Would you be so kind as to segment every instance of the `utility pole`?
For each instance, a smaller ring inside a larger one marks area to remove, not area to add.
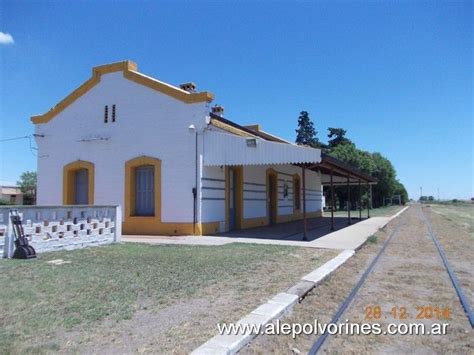
[[[440,196],[439,189],[438,187],[437,192],[438,196],[436,197],[438,197],[438,201],[440,201]]]
[[[421,200],[422,195],[423,197],[422,189],[421,185],[420,188],[420,202]]]

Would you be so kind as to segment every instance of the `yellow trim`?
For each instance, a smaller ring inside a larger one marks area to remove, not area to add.
[[[259,135],[264,137],[264,138],[272,141],[276,141],[282,143],[291,144],[293,144],[286,140],[284,140],[284,139],[274,135],[262,130],[263,129],[259,129]]]
[[[264,131],[262,129],[260,124],[254,124],[252,125],[248,125],[244,126],[244,127],[253,131],[258,132],[259,136],[260,136],[268,140],[275,141],[288,144],[292,144],[290,142],[279,137]]]
[[[186,235],[193,235],[193,223],[163,223],[159,222],[153,223],[148,223],[149,217],[134,217],[127,222],[127,224],[123,224],[124,229],[122,233],[130,235],[158,235],[163,236]],[[218,233],[220,228],[220,222],[207,222],[205,223],[197,223],[194,235],[198,236],[205,235],[210,235]]]
[[[125,163],[125,199],[124,218],[123,229],[125,234],[148,234],[155,231],[157,226],[161,221],[161,160],[153,157],[142,156],[129,160]],[[155,191],[154,202],[155,212],[154,216],[134,216],[135,192],[135,176],[134,172],[136,168],[145,165],[150,165],[154,167],[154,193]]]
[[[224,130],[230,133],[232,133],[236,135],[247,137],[256,137],[256,136],[247,132],[243,131],[239,129],[217,120],[213,119],[211,119],[210,124],[214,126]]]
[[[266,226],[269,224],[269,220],[268,217],[258,217],[254,218],[244,219],[242,223],[242,229],[256,228],[257,227]]]
[[[266,204],[268,223],[272,220],[276,223],[278,223],[278,181],[277,172],[272,168],[266,169],[266,190],[267,202],[270,201],[270,193],[269,178],[274,179],[274,188],[272,200],[274,201],[274,205],[270,206],[271,210],[269,210],[269,203]],[[270,219],[270,212],[272,217]]]
[[[247,229],[260,227],[269,225],[269,221],[268,217],[257,217],[255,218],[244,219],[242,222],[242,229]],[[302,220],[303,218],[302,212],[298,211],[292,214],[284,215],[277,216],[276,223],[277,224],[295,221]],[[322,217],[322,211],[317,211],[313,212],[307,212],[307,218],[311,218]]]
[[[229,184],[229,167],[226,166],[224,171],[225,189],[225,199],[224,203],[225,213],[225,232],[229,231],[229,193],[230,189]]]
[[[205,222],[207,223],[202,223],[201,228],[201,235],[210,235],[214,234],[219,233],[220,229],[220,223],[218,222]]]
[[[45,114],[32,116],[31,121],[35,124],[40,124],[48,122],[100,82],[101,76],[108,73],[122,71],[125,78],[158,91],[186,103],[209,102],[213,100],[213,94],[209,92],[191,93],[142,74],[137,71],[137,64],[129,60],[99,66],[92,68],[92,77],[85,82],[62,100]]]
[[[300,211],[295,211],[293,214],[281,215],[277,217],[277,223],[283,223],[301,220],[303,219],[303,213]],[[316,211],[312,212],[307,212],[306,214],[307,219],[311,218],[322,217],[322,211]]]
[[[233,169],[235,173],[236,195],[236,208],[235,229],[243,229],[243,166],[234,166],[232,167],[226,167],[225,170],[225,220],[225,230],[228,231],[230,230],[229,223],[229,212],[230,190],[230,186],[229,171]]]
[[[74,198],[74,194],[75,172],[81,169],[86,169],[88,172],[88,205],[94,204],[94,192],[95,172],[95,168],[93,163],[87,161],[77,160],[79,161],[72,162],[68,164],[63,167],[63,205],[70,205],[75,204]]]
[[[196,223],[194,233],[193,232],[193,223],[171,223],[161,221],[161,213],[162,209],[161,202],[161,160],[153,157],[142,156],[129,160],[125,164],[125,201],[123,231],[124,234],[138,235],[192,235],[213,234],[219,232],[219,222]],[[154,166],[155,213],[155,216],[133,216],[135,198],[134,180],[135,176],[134,171],[138,166],[149,165]]]
[[[242,229],[247,229],[260,227],[269,225],[269,221],[268,217],[257,217],[255,218],[244,219],[242,223]],[[284,215],[277,216],[276,223],[277,224],[295,221],[302,220],[303,218],[302,212],[298,211],[292,214]],[[307,212],[307,218],[315,218],[323,216],[322,211],[317,211],[313,212]]]
[[[252,125],[245,125],[244,127],[251,130],[257,131],[257,132],[261,130],[261,125],[259,124],[254,124]]]
[[[167,95],[186,103],[190,104],[192,103],[207,102],[211,102],[213,99],[213,94],[209,92],[190,93],[186,91],[153,78],[147,76],[135,71],[124,71],[124,77],[139,84],[143,85]]]

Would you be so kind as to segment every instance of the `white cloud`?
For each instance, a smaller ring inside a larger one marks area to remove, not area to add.
[[[13,38],[9,33],[5,33],[0,31],[0,44],[12,44],[14,43],[14,39]]]

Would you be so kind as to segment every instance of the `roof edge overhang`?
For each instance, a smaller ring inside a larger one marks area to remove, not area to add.
[[[260,129],[255,128],[260,125],[243,126],[221,116],[215,114],[211,112],[210,115],[211,119],[224,124],[231,127],[235,130],[237,130],[245,134],[242,135],[247,135],[256,136],[268,141],[270,141],[288,144],[293,144],[281,138],[260,130]]]
[[[211,102],[215,96],[210,92],[205,92],[191,93],[138,72],[138,68],[136,63],[129,60],[97,66],[92,69],[92,77],[77,88],[47,112],[41,115],[35,115],[31,117],[31,121],[35,124],[41,124],[49,122],[51,120],[75,101],[86,93],[99,83],[102,75],[110,73],[122,71],[123,75],[127,79],[155,90],[188,104],[204,102]]]
[[[353,179],[352,182],[357,181],[363,181],[370,184],[377,184],[378,180],[374,177],[365,173],[354,167],[336,158],[330,156],[326,153],[321,153],[321,162],[313,167],[321,170],[325,174],[331,174],[331,172],[335,175],[341,177],[345,177],[351,179]]]
[[[214,131],[206,131],[204,138],[204,166],[236,166],[259,165],[313,165],[321,162],[321,151],[318,149],[290,144],[266,140],[262,138],[253,136],[241,136],[233,134]]]

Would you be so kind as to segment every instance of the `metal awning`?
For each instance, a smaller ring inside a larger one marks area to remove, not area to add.
[[[324,153],[322,156],[321,162],[317,165],[318,170],[322,172],[322,185],[330,185],[331,181],[330,176],[333,175],[333,185],[356,185],[360,182],[371,184],[377,184],[377,179],[374,177],[365,173],[354,167],[339,160]]]
[[[316,164],[321,162],[321,151],[318,149],[290,144],[270,141],[257,137],[245,137],[214,131],[206,131],[204,134],[204,166],[211,166],[253,165],[288,164]]]

